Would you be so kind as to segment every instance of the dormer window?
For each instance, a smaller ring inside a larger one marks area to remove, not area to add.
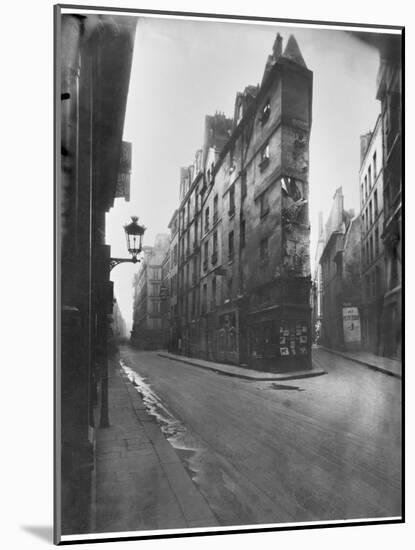
[[[271,109],[270,100],[268,99],[264,105],[262,109],[261,116],[260,121],[261,119],[261,124],[264,125],[267,121],[269,118]]]

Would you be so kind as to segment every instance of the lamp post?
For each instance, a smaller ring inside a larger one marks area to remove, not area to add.
[[[126,235],[127,245],[127,251],[131,254],[132,258],[109,258],[109,271],[121,263],[130,262],[134,264],[141,261],[138,257],[142,250],[142,240],[146,227],[138,224],[138,216],[132,216],[129,224],[124,225],[124,230]],[[107,349],[103,370],[103,374],[101,384],[101,406],[100,427],[103,428],[109,427],[108,394],[108,367],[107,363],[108,357],[108,351]],[[105,336],[107,343],[108,333],[108,326],[106,329],[107,334]]]
[[[138,257],[142,250],[142,240],[146,227],[138,224],[138,216],[132,216],[131,219],[132,221],[128,224],[124,225],[124,230],[126,235],[127,245],[127,250],[133,256],[130,258],[110,258],[110,271],[116,266],[121,263],[129,262],[136,263],[140,261]]]

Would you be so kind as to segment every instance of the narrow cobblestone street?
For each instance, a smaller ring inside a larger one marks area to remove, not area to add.
[[[161,357],[156,352],[141,352],[127,346],[121,349],[121,362],[132,377],[149,408],[156,417],[187,468],[192,478],[221,525],[228,525],[386,517],[395,517],[401,515],[400,470],[401,463],[400,402],[400,380],[332,355],[324,350],[315,350],[314,360],[327,371],[327,375],[287,381],[250,381],[227,376]]]

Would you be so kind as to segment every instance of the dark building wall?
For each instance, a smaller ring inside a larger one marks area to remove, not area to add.
[[[381,63],[378,75],[378,84],[377,97],[381,103],[383,139],[384,203],[384,227],[383,236],[385,255],[385,272],[386,284],[382,318],[384,339],[381,351],[384,355],[397,358],[401,358],[402,334],[402,66],[401,41],[400,37],[391,37],[385,48],[381,52]]]
[[[56,524],[63,534],[90,532],[91,492],[91,476],[94,465],[93,443],[96,420],[94,412],[98,391],[104,403],[106,370],[108,325],[113,303],[112,286],[109,280],[109,247],[105,245],[105,214],[113,204],[120,159],[120,153],[136,20],[126,17],[60,15],[57,7],[58,21],[57,72],[60,76],[60,103],[57,107],[59,122],[57,135],[61,140],[61,149],[57,159],[57,217],[58,239],[61,243],[57,281],[61,292],[58,306],[61,310],[60,327],[61,335],[60,352],[60,399],[61,431],[56,438],[61,452],[57,465],[58,475],[61,480],[61,514]]]

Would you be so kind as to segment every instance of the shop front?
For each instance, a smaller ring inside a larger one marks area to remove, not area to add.
[[[248,332],[248,346],[249,366],[259,370],[281,372],[293,370],[301,370],[311,368],[311,313],[309,308],[289,308],[281,306],[276,306],[265,311],[249,313]]]

